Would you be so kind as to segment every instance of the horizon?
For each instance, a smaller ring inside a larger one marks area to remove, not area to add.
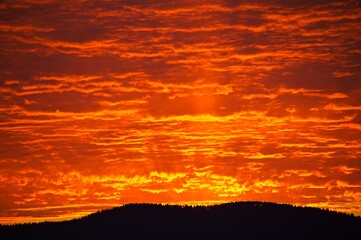
[[[64,219],[52,220],[47,219],[43,220],[38,219],[38,221],[30,222],[25,221],[13,223],[14,222],[4,223],[0,223],[0,226],[15,226],[19,224],[31,224],[52,223],[56,223],[69,222],[76,221],[88,218],[88,217],[113,211],[120,209],[124,207],[133,206],[153,206],[170,207],[174,206],[182,208],[190,207],[191,208],[197,208],[220,207],[226,205],[241,205],[245,208],[244,204],[257,204],[251,207],[265,207],[273,205],[280,207],[285,206],[294,208],[305,209],[309,209],[338,214],[341,215],[353,217],[357,219],[361,220],[361,216],[354,215],[353,213],[342,212],[333,210],[327,208],[323,208],[308,206],[296,205],[285,203],[270,202],[256,201],[236,201],[234,202],[230,202],[208,203],[205,204],[201,203],[196,204],[188,203],[161,203],[143,202],[125,203],[121,205],[109,207],[110,208],[103,208],[95,212],[91,212],[84,215],[77,216]]]
[[[292,2],[285,0],[199,0],[152,1],[108,0],[104,1],[76,0],[69,2],[58,0],[3,0],[0,4],[0,224],[68,219],[127,203],[142,202],[158,203],[260,201],[323,208],[361,216],[361,44],[361,3],[353,0],[321,0]]]

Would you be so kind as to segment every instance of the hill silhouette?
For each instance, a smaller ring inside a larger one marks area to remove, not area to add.
[[[236,202],[210,206],[190,206],[147,204],[129,204],[124,206],[98,212],[82,218],[69,221],[10,225],[0,225],[0,239],[8,240],[19,239],[63,239],[67,240],[74,239],[196,239],[359,239],[361,231],[361,218],[352,215],[314,208],[304,207],[295,207],[291,205],[259,202]]]

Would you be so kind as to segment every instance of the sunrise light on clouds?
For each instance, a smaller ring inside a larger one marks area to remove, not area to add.
[[[0,6],[0,223],[13,223],[74,218],[102,209],[134,202],[195,204],[208,204],[235,201],[267,201],[325,208],[361,215],[361,48],[361,10],[359,1],[349,0],[344,1],[230,0],[123,1],[106,0],[102,1],[82,0],[67,1],[53,0],[3,0]]]

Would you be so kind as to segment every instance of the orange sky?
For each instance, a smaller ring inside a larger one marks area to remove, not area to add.
[[[361,48],[361,8],[358,0],[333,1],[325,0],[303,1],[273,0],[269,1],[203,0],[150,1],[34,0],[3,0],[0,6],[0,223],[8,223],[66,219],[130,202],[206,204],[233,201],[259,200],[322,207],[361,215]]]

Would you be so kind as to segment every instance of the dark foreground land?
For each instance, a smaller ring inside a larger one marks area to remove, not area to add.
[[[26,224],[10,226],[0,226],[0,239],[6,240],[19,239],[62,239],[66,240],[75,239],[186,239],[361,239],[361,218],[350,215],[314,208],[295,207],[290,205],[258,202],[238,202],[205,207],[200,207],[145,204],[131,204],[95,213],[83,218],[70,221],[52,223],[48,222],[35,224]]]

